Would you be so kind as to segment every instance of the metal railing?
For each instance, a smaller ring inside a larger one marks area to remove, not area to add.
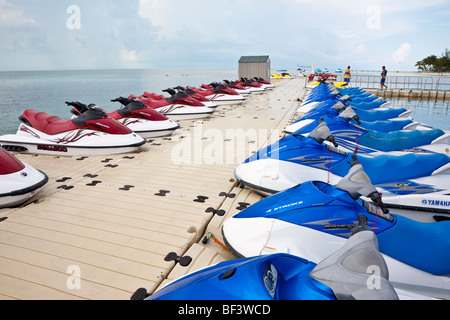
[[[388,76],[385,83],[389,89],[400,90],[420,90],[443,91],[450,91],[450,81],[449,77],[417,76],[395,76]],[[366,89],[380,89],[380,76],[370,75],[353,75],[348,87],[358,87]],[[336,81],[343,81],[343,76],[339,75]]]

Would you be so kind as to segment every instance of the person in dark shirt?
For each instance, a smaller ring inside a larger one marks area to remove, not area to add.
[[[386,87],[385,83],[387,75],[387,71],[384,65],[382,68],[381,76],[380,87],[381,85],[381,90],[383,90],[383,87],[387,89],[387,85]]]

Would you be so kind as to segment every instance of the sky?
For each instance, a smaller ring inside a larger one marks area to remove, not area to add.
[[[345,68],[349,65],[355,70],[379,70],[384,64],[388,70],[409,71],[417,70],[414,63],[432,54],[439,56],[450,46],[450,0],[381,0],[377,1],[351,0],[339,1],[321,0],[95,0],[0,0],[0,71],[33,70],[192,68],[238,68],[238,61],[241,56],[252,55],[270,55],[272,68],[295,69],[299,66],[314,66],[318,68]]]

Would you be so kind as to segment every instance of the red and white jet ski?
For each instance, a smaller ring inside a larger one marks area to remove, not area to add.
[[[9,152],[3,148],[0,147],[0,208],[11,207],[15,207],[22,204],[39,192],[48,181],[48,176],[43,172],[34,168],[29,165],[22,162]]]
[[[119,102],[124,106],[120,109],[112,112],[108,112],[109,116],[128,127],[130,129],[144,138],[151,138],[169,136],[180,127],[180,125],[154,109],[149,107],[143,102],[136,98],[131,99],[126,97],[120,97],[110,101],[115,102]]]
[[[244,96],[250,95],[252,92],[244,87],[240,84],[234,81],[224,80],[223,80],[226,85],[230,88],[234,90],[238,93]]]
[[[237,83],[241,85],[246,89],[252,92],[252,94],[257,94],[264,93],[266,92],[266,88],[263,87],[263,85],[255,81],[243,78],[240,79],[242,80],[236,80],[236,84]]]
[[[237,92],[224,84],[212,83],[208,85],[202,83],[201,88],[191,86],[187,87],[192,89],[198,93],[201,94],[211,101],[212,101],[220,105],[236,105],[241,104],[245,101],[245,97],[241,95]]]
[[[146,140],[125,126],[109,116],[100,108],[92,104],[88,106],[88,110],[71,120],[64,120],[56,116],[30,109],[25,110],[19,118],[21,123],[16,134],[11,134],[0,136],[0,145],[8,150],[26,153],[37,154],[67,156],[77,156],[81,155],[85,156],[106,155],[133,152],[137,151],[146,141]]]
[[[262,87],[268,90],[273,89],[275,86],[268,81],[263,79],[263,78],[258,77],[254,77],[253,80],[262,85]]]
[[[198,93],[192,89],[187,87],[178,86],[178,87],[173,88],[178,90],[178,92],[183,92],[189,96],[190,97],[200,102],[206,106],[212,108],[214,108],[218,107],[218,104],[208,99],[203,95]],[[170,91],[173,96],[176,93],[173,89],[173,91]]]
[[[202,119],[210,117],[214,113],[214,109],[204,106],[193,106],[185,104],[173,103],[169,101],[169,99],[161,95],[158,99],[157,94],[150,93],[145,91],[142,96],[130,95],[129,98],[136,98],[142,101],[146,105],[151,108],[161,113],[170,119],[176,121],[196,119]]]

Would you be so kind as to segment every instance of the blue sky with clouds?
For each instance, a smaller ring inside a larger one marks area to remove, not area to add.
[[[351,65],[353,69],[365,69],[378,70],[384,64],[390,70],[416,70],[414,63],[431,54],[440,55],[446,48],[450,48],[450,0],[386,0],[372,1],[350,0],[342,1],[320,0],[148,0],[0,0],[0,70],[37,70],[123,68],[236,68],[239,57],[243,55],[270,55],[272,67],[293,69],[300,65],[310,65],[314,63],[316,67],[341,68]]]

